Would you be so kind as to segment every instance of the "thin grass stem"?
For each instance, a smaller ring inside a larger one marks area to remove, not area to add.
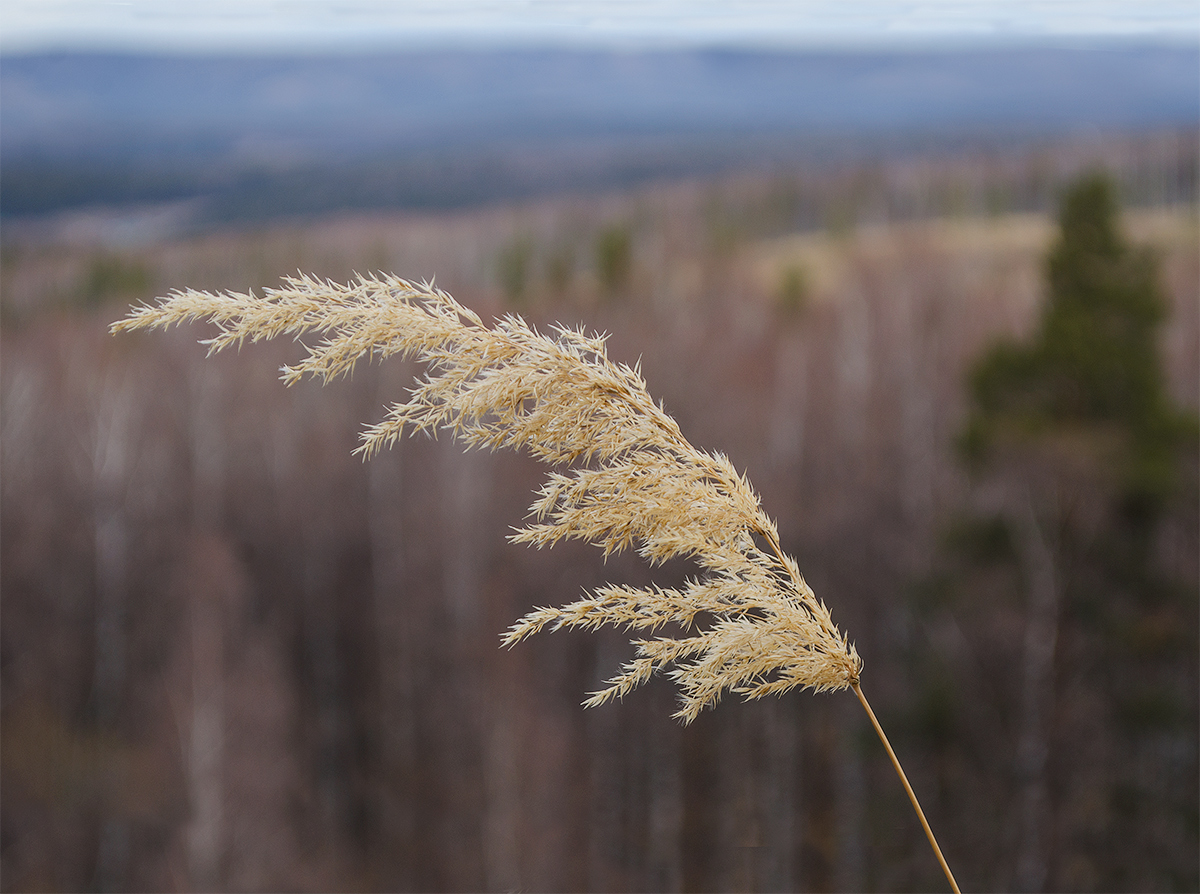
[[[939,862],[955,894],[961,894],[960,890],[938,844],[938,843],[915,794],[890,743],[859,685],[856,681],[851,687],[866,711],[896,770]]]

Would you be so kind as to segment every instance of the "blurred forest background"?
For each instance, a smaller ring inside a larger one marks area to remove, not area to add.
[[[0,287],[1,884],[4,890],[943,890],[945,882],[883,751],[853,697],[796,693],[748,705],[732,698],[685,729],[672,720],[673,686],[658,679],[620,703],[585,711],[578,705],[632,650],[621,633],[556,633],[501,651],[499,634],[530,607],[567,600],[604,581],[679,583],[691,570],[568,544],[541,553],[506,544],[543,472],[525,455],[464,453],[448,439],[412,438],[366,463],[351,455],[359,434],[421,371],[409,363],[361,366],[350,380],[283,388],[277,371],[303,348],[280,341],[205,360],[205,327],[114,338],[106,330],[130,305],[180,287],[259,291],[298,269],[340,281],[376,269],[431,280],[485,316],[508,312],[609,333],[610,357],[634,364],[697,447],[726,452],[754,484],[801,569],[865,659],[864,683],[963,888],[995,890],[1195,890],[1200,883],[1200,728],[1196,410],[1200,402],[1200,154],[1193,103],[1189,120],[1037,123],[828,130],[821,144],[685,132],[613,142],[579,162],[576,136],[537,155],[534,135],[515,142],[520,178],[478,160],[434,167],[456,188],[421,198],[387,183],[419,183],[438,152],[354,162],[366,188],[347,200],[323,161],[254,178],[216,149],[190,168],[163,143],[147,162],[106,143],[113,165],[44,142],[88,139],[61,124],[6,154]],[[269,209],[299,181],[322,195],[315,199]],[[252,208],[230,205],[238,183],[262,186]],[[171,169],[170,191],[147,193],[148,171]],[[1110,179],[1086,181],[1064,209],[1067,187],[1101,169]],[[399,171],[372,197],[368,173]],[[1060,243],[1059,210],[1077,235]]]

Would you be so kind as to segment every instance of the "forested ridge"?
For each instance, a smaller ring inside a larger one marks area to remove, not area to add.
[[[284,339],[205,359],[205,326],[112,338],[107,329],[131,304],[177,288],[259,289],[298,269],[345,281],[358,269],[432,279],[486,319],[505,312],[609,333],[610,356],[634,365],[697,447],[725,452],[754,484],[788,551],[864,659],[863,681],[964,889],[1191,890],[1198,884],[1197,485],[1191,423],[1200,399],[1200,247],[1194,193],[1195,155],[1173,141],[1101,153],[851,171],[822,185],[763,175],[446,213],[357,216],[196,234],[125,246],[5,232],[0,311],[0,545],[4,890],[941,890],[945,883],[879,744],[851,696],[796,693],[748,705],[733,697],[681,727],[672,683],[658,678],[620,702],[585,711],[578,704],[632,654],[624,634],[563,632],[500,649],[500,635],[533,605],[561,604],[604,582],[677,584],[694,571],[683,561],[656,567],[573,543],[539,551],[507,543],[543,473],[528,456],[462,450],[448,438],[410,437],[365,463],[352,454],[364,425],[378,421],[421,371],[408,362],[360,366],[348,380],[282,386],[277,371],[304,351]],[[1077,175],[1110,161],[1113,236],[1155,297],[1134,350],[1150,350],[1152,407],[1136,419],[1079,409],[1080,426],[1062,436],[1012,413],[1071,417],[1039,377],[1063,370],[1037,349],[1065,263],[1058,200]],[[1054,475],[1078,488],[1052,575],[1060,590],[1038,589],[1048,505],[1015,499]],[[1109,439],[1113,418],[1137,429],[1130,442]],[[1024,188],[1053,200],[1032,208],[1012,200]],[[1146,441],[1170,429],[1172,460]]]

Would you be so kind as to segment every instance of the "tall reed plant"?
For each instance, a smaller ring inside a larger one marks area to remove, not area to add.
[[[286,384],[310,375],[326,380],[348,373],[362,358],[412,357],[427,364],[429,372],[382,421],[366,429],[359,452],[368,457],[411,430],[449,431],[469,446],[522,448],[553,468],[532,504],[528,523],[509,539],[542,548],[566,539],[588,540],[608,554],[632,548],[652,564],[685,556],[701,570],[681,588],[606,585],[567,605],[533,608],[502,636],[509,646],[544,629],[617,627],[634,632],[635,657],[584,702],[590,707],[623,696],[657,672],[667,673],[681,688],[678,718],[686,724],[729,691],[751,700],[797,688],[819,691],[851,689],[862,704],[889,755],[952,888],[959,890],[909,783],[860,686],[862,660],[781,547],[778,532],[749,483],[723,455],[701,451],[688,442],[673,419],[650,396],[638,369],[608,360],[603,338],[560,327],[544,335],[510,314],[489,325],[442,290],[392,277],[362,277],[346,286],[299,275],[262,295],[179,290],[151,305],[137,307],[112,327],[115,332],[207,320],[219,329],[207,342],[211,353],[249,341],[315,333],[321,337],[299,364],[281,370]]]

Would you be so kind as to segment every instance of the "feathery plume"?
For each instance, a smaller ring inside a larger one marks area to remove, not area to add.
[[[610,553],[632,548],[653,564],[680,555],[694,560],[702,573],[680,588],[607,586],[565,606],[536,608],[509,628],[503,643],[510,645],[545,628],[614,626],[637,632],[637,655],[585,703],[594,706],[625,694],[661,669],[678,681],[683,697],[677,716],[687,723],[729,690],[752,699],[801,687],[820,691],[847,688],[857,682],[862,662],[780,546],[778,533],[748,482],[723,455],[698,450],[683,437],[675,421],[650,397],[639,371],[607,359],[604,339],[560,326],[546,336],[510,314],[491,327],[440,289],[391,277],[361,277],[347,286],[300,275],[263,295],[182,291],[135,309],[112,330],[164,327],[202,318],[218,325],[218,333],[207,341],[211,353],[245,342],[310,332],[324,336],[300,363],[281,372],[287,384],[310,374],[326,380],[350,372],[360,359],[400,355],[426,362],[430,373],[382,421],[366,430],[359,451],[369,456],[411,430],[449,430],[469,446],[521,448],[554,467],[532,506],[530,522],[509,539],[541,547],[566,539],[585,540]]]
[[[346,286],[299,275],[263,295],[178,290],[154,304],[135,307],[112,331],[166,327],[200,319],[215,323],[219,333],[206,341],[211,352],[283,335],[319,334],[323,338],[298,365],[281,370],[288,385],[309,374],[327,380],[349,372],[361,358],[413,357],[427,364],[428,374],[381,421],[365,430],[359,452],[368,457],[401,437],[406,430],[449,431],[469,446],[522,448],[553,467],[531,508],[529,522],[509,539],[541,547],[567,539],[585,540],[610,553],[633,548],[652,564],[686,556],[701,572],[681,588],[606,586],[564,606],[535,608],[511,626],[502,641],[509,646],[544,629],[617,627],[636,632],[636,656],[584,704],[594,706],[624,695],[662,670],[681,687],[681,705],[675,716],[688,724],[729,690],[751,700],[797,688],[855,691],[883,742],[953,890],[959,890],[898,761],[858,685],[862,662],[780,545],[778,532],[747,480],[721,455],[698,450],[683,437],[675,421],[650,397],[638,370],[608,360],[603,338],[559,326],[546,336],[510,314],[490,326],[439,288],[390,276],[361,277]]]

